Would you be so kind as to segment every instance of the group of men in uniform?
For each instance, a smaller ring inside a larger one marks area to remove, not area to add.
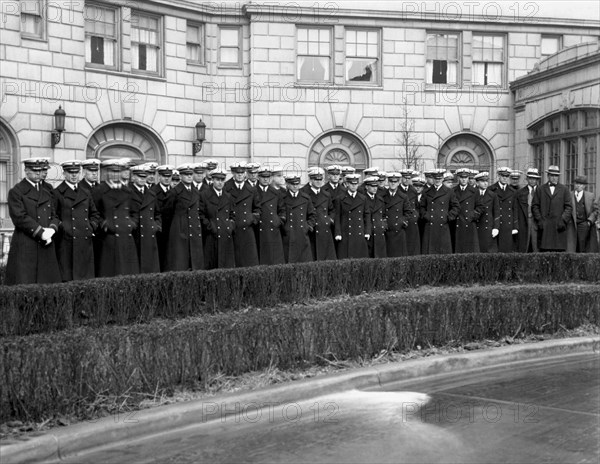
[[[302,186],[300,175],[286,175],[255,163],[230,165],[231,177],[212,160],[175,167],[150,163],[134,165],[127,159],[68,161],[61,164],[65,180],[55,188],[44,179],[50,163],[44,157],[25,160],[25,178],[8,192],[9,212],[15,228],[8,257],[6,284],[47,283],[128,274],[225,268],[351,258],[394,257],[418,254],[562,250],[583,251],[597,251],[598,206],[590,192],[570,192],[558,180],[558,167],[548,168],[549,183],[539,186],[540,173],[534,167],[526,172],[528,186],[517,188],[520,174],[503,167],[498,170],[499,181],[489,187],[489,173],[457,169],[458,185],[454,185],[454,175],[441,168],[421,174],[412,170],[384,173],[374,166],[363,171],[364,179],[351,167],[333,166],[308,170],[309,183]],[[576,185],[585,187],[586,178],[577,178]],[[100,170],[104,180],[99,182]]]

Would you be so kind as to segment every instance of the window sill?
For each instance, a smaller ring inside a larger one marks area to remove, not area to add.
[[[164,77],[162,77],[145,74],[139,73],[118,71],[105,68],[90,67],[86,65],[84,69],[85,72],[94,72],[111,75],[124,77],[129,78],[133,77],[162,82],[166,82],[168,80]]]
[[[206,73],[207,71],[207,65],[204,63],[197,62],[191,61],[187,61],[187,65],[190,71],[195,72],[201,72]]]
[[[21,39],[23,40],[27,40],[46,43],[48,42],[48,39],[46,37],[42,37],[24,34],[25,33],[21,33]]]

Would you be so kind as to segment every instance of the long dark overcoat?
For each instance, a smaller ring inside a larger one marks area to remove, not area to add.
[[[169,237],[166,254],[166,271],[198,270],[204,269],[204,259],[202,233],[202,226],[200,214],[203,209],[200,195],[197,189],[191,187],[188,191],[185,184],[181,183],[170,190],[164,207],[163,222],[168,221],[169,227]]]
[[[407,256],[406,235],[406,228],[409,220],[415,216],[414,203],[409,200],[408,196],[398,189],[392,196],[389,190],[384,193],[383,198],[385,205],[385,214],[387,218],[386,245],[387,256],[392,257]],[[420,250],[420,237],[416,236],[419,240],[419,252]]]
[[[479,252],[479,242],[476,222],[479,216],[478,212],[475,208],[477,190],[467,185],[463,191],[460,186],[455,186],[454,192],[459,205],[459,213],[456,219],[455,238],[454,253],[475,253]]]
[[[89,191],[78,187],[76,192],[63,181],[54,191],[57,208],[57,215],[61,223],[56,242],[57,254],[62,280],[66,281],[95,278],[95,271],[93,241],[94,234],[98,229],[100,222],[100,216]]]
[[[569,222],[567,230],[567,252],[576,252],[578,241],[581,245],[580,252],[598,252],[598,243],[595,223],[598,218],[598,213],[594,207],[594,195],[590,192],[584,191],[581,206],[586,220],[591,222],[591,225],[584,224],[584,229],[578,229],[577,218],[577,200],[574,192],[570,192],[571,196],[572,210],[572,220]]]
[[[265,193],[261,186],[257,190],[258,199],[261,212],[260,214],[258,232],[259,256],[260,264],[281,264],[285,263],[282,236],[282,229],[285,219],[285,212],[284,201],[280,191],[269,185]]]
[[[315,211],[311,200],[308,195],[303,192],[299,191],[295,199],[289,190],[283,198],[285,213],[285,222],[283,228],[283,241],[284,253],[287,263],[307,262],[313,260],[310,242],[308,235],[310,229],[314,229],[316,218]]]
[[[258,253],[254,225],[258,223],[260,216],[260,206],[258,200],[258,195],[255,189],[245,182],[241,190],[233,183],[225,184],[224,190],[231,195],[234,211],[234,217],[236,225],[233,235],[236,267],[254,266],[259,264]]]
[[[354,198],[347,192],[334,200],[335,216],[335,231],[334,236],[341,236],[342,240],[338,244],[338,259],[353,258],[364,258],[368,257],[368,247],[365,235],[371,234],[371,223],[370,212],[367,207],[365,195],[357,192]]]
[[[512,232],[513,229],[519,230],[516,199],[516,191],[507,184],[504,190],[500,187],[500,183],[498,181],[488,188],[497,195],[499,206],[499,214],[500,218],[499,233],[497,238],[498,246],[498,252],[513,252],[515,247]]]
[[[59,220],[56,214],[53,196],[43,187],[38,191],[26,180],[24,179],[8,191],[8,199],[9,215],[15,227],[10,246],[7,264],[5,281],[7,285],[36,283],[54,283],[62,281],[56,254],[54,236],[50,245],[46,245],[40,238],[44,228],[52,228],[57,232],[59,225]]]
[[[555,186],[554,194],[552,194],[548,182],[537,188],[533,198],[532,207],[532,212],[538,226],[540,236],[540,250],[548,250],[563,251],[567,249],[567,225],[572,219],[572,206],[570,193],[562,183]]]
[[[132,232],[138,227],[138,213],[132,205],[132,198],[133,192],[126,186],[113,190],[105,181],[92,190],[92,196],[101,218],[101,223],[97,233],[100,240],[99,260],[96,264],[96,277],[108,277],[125,274],[135,274],[139,272],[139,265],[136,247]]]
[[[531,206],[529,203],[529,187],[527,186],[517,190],[515,197],[515,202],[517,219],[519,226],[519,232],[516,237],[515,242],[515,251],[525,253],[528,251],[530,241],[537,244],[537,224],[535,224],[531,210]],[[537,251],[537,246],[532,250]]]
[[[232,234],[235,227],[233,205],[231,197],[227,192],[222,191],[219,197],[216,192],[211,186],[201,191],[202,204],[204,209],[201,215],[205,237],[205,265],[206,269],[222,268],[231,268],[235,267],[235,260],[233,238]]]
[[[386,235],[387,226],[388,228],[385,203],[382,197],[385,193],[383,191],[381,195],[375,194],[372,199],[368,193],[365,195],[366,199],[366,204],[371,216],[371,232],[369,240],[367,241],[369,256],[373,258],[383,258],[387,257]]]
[[[317,195],[309,185],[301,190],[308,195],[312,202],[316,214],[315,225],[313,231],[309,232],[309,236],[313,258],[317,261],[326,260],[333,260],[337,259],[333,235],[334,216],[335,214],[332,197],[328,192],[321,188]]]
[[[161,229],[156,235],[159,254],[160,270],[164,271],[166,267],[166,254],[169,235],[169,228],[170,222],[163,217],[165,213],[164,209],[169,191],[171,190],[169,186],[166,191],[160,184],[155,184],[150,189],[156,194],[156,207],[161,215]]]
[[[397,188],[399,192],[405,194],[408,198],[412,206],[412,210],[416,213],[407,217],[407,221],[408,225],[405,230],[406,242],[406,255],[417,255],[421,253],[421,235],[419,230],[418,221],[419,217],[417,213],[419,207],[417,197],[417,192],[415,188],[409,185],[407,192],[401,187]]]
[[[146,187],[145,186],[143,195],[134,185],[130,186],[133,193],[132,200],[134,207],[139,212],[139,226],[133,233],[138,253],[141,273],[156,273],[160,272],[159,246],[158,247],[157,235],[162,229],[162,219],[155,191]]]
[[[492,231],[499,228],[500,223],[499,204],[497,195],[488,188],[482,196],[479,190],[476,196],[476,209],[478,214],[477,225],[479,248],[480,253],[494,253],[498,251],[498,243],[497,238],[492,238]]]
[[[459,204],[452,190],[442,185],[438,190],[434,187],[429,189],[421,198],[422,215],[425,222],[422,246],[422,254],[445,254],[452,253],[452,246],[449,226],[449,222],[456,218],[460,209]]]

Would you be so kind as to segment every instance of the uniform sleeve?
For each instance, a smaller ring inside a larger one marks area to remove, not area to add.
[[[9,191],[8,198],[9,214],[15,227],[30,237],[35,239],[39,237],[43,231],[43,227],[32,217],[27,212],[24,200],[23,194],[15,188],[14,188]],[[53,215],[55,217],[55,211]]]

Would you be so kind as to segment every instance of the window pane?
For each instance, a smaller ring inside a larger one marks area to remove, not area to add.
[[[319,31],[320,35],[319,40],[323,42],[329,42],[329,31],[326,29],[320,29]]]
[[[200,47],[197,45],[188,43],[186,48],[187,52],[187,60],[190,61],[198,62],[200,57]]]
[[[200,42],[199,33],[199,27],[195,26],[188,25],[187,30],[187,42],[194,43],[198,43]]]
[[[309,29],[308,32],[308,40],[312,42],[318,42],[319,38],[319,30],[317,29]]]
[[[346,42],[349,43],[355,43],[356,41],[356,31],[351,29],[346,31]]]
[[[595,110],[588,110],[584,112],[584,127],[587,128],[597,128],[598,124],[598,112]]]
[[[239,39],[238,29],[221,29],[221,39],[220,44],[224,47],[238,47],[238,37]]]
[[[352,59],[347,59],[346,66],[346,81],[365,82],[369,82],[373,83],[377,82],[377,77],[376,73],[377,69],[377,61],[372,60]]]
[[[329,80],[329,58],[325,57],[298,57],[298,79],[309,81],[325,81]]]
[[[34,36],[41,37],[42,33],[42,26],[41,17],[34,15],[21,13],[21,22],[22,32],[26,34]]]
[[[321,43],[320,46],[319,53],[317,54],[322,55],[329,55],[329,44],[327,43]]]
[[[308,47],[307,42],[298,42],[298,53],[302,55],[304,55],[308,54]]]
[[[346,55],[350,57],[356,56],[356,44],[354,43],[347,43],[346,48]]]
[[[239,49],[231,47],[233,48],[222,47],[221,50],[221,56],[220,63],[234,64],[238,64],[238,50]]]
[[[308,30],[305,28],[299,28],[298,31],[298,41],[307,41],[308,39]]]

